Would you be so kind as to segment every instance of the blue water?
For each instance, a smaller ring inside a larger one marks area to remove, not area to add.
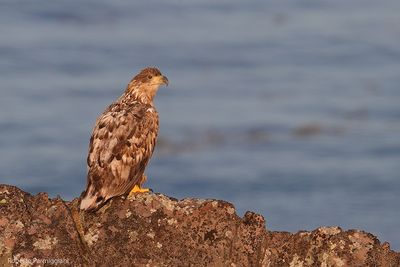
[[[396,251],[400,250],[400,18],[400,0],[317,1],[218,1],[83,1],[71,0],[66,2],[1,1],[0,7],[0,182],[16,185],[32,193],[44,191],[70,199],[79,195],[85,186],[87,145],[95,119],[105,107],[121,94],[130,78],[142,67],[155,64],[170,79],[170,87],[160,89],[156,102],[161,120],[160,141],[147,173],[149,177],[148,186],[159,192],[179,198],[190,197],[225,199],[234,203],[239,215],[250,209],[265,215],[268,229],[294,231],[315,228],[322,225],[338,225],[346,229],[357,228],[374,233],[382,241],[388,241]]]

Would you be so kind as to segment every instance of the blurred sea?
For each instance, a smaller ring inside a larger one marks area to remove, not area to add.
[[[294,231],[328,225],[363,229],[377,235],[381,241],[389,241],[395,250],[400,251],[400,0],[316,1],[173,1],[71,1],[0,1],[0,182],[18,186],[34,194],[43,191],[69,199],[79,196],[85,185],[87,145],[96,117],[123,92],[127,83],[137,71],[146,66],[157,65],[170,81],[170,87],[160,89],[156,102],[161,122],[158,148],[147,171],[149,180],[147,185],[156,191],[179,198],[190,197],[223,199],[234,203],[241,216],[248,209],[264,214],[269,230]]]

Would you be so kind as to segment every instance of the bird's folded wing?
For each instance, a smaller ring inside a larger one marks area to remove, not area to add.
[[[130,190],[140,180],[146,165],[154,149],[158,128],[158,124],[157,115],[151,112],[148,112],[145,106],[134,106],[127,110],[109,111],[104,113],[97,121],[90,141],[89,152],[87,160],[89,171],[88,179],[93,179],[92,183],[98,183],[97,186],[93,184],[100,191],[105,190],[109,192],[101,195],[112,195],[123,194]]]

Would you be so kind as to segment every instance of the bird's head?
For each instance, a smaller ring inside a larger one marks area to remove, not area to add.
[[[166,76],[162,75],[158,69],[154,67],[148,67],[143,69],[132,79],[127,88],[127,92],[133,94],[137,97],[141,99],[147,99],[152,102],[158,90],[161,85],[165,85],[167,86],[169,82]]]

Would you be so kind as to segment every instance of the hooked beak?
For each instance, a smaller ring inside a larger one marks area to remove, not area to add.
[[[168,86],[169,82],[169,81],[167,77],[163,75],[161,75],[153,77],[151,83],[152,85],[156,85],[159,86],[164,85]]]
[[[168,78],[166,76],[162,75],[161,80],[163,85],[164,83],[167,87],[169,83],[169,82]]]

